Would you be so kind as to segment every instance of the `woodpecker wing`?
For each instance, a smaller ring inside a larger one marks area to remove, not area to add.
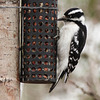
[[[75,67],[77,64],[80,57],[80,55],[84,47],[86,41],[87,33],[86,26],[83,26],[83,27],[79,29],[78,33],[75,34],[72,39],[70,46],[69,56],[68,69],[67,68],[68,73],[72,72],[75,68]]]

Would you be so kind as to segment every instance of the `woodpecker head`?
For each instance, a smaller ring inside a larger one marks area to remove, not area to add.
[[[66,22],[71,21],[69,22],[73,21],[77,21],[82,23],[83,25],[85,20],[84,13],[82,10],[83,9],[77,8],[71,8],[69,9],[65,12],[63,17],[59,18],[58,21],[62,21]]]

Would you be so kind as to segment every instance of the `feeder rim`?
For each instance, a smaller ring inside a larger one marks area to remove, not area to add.
[[[0,9],[7,8],[11,8],[24,9],[47,9],[58,10],[58,8],[56,7],[32,7],[20,6],[22,7],[18,6],[13,7],[15,6],[0,6]]]

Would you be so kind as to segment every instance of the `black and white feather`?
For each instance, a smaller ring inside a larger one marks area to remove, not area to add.
[[[64,82],[66,83],[67,80],[69,75],[75,68],[75,67],[78,63],[78,61],[80,57],[80,55],[84,47],[86,40],[87,34],[87,30],[85,24],[85,19],[84,14],[82,10],[83,9],[77,8],[72,8],[70,9],[65,12],[63,17],[57,20],[60,21],[64,21],[65,25],[61,28],[59,35],[60,35],[60,39],[59,39],[57,44],[58,46],[57,50],[58,54],[58,73],[59,73],[58,77],[56,81],[51,87],[49,92],[51,92],[55,87],[59,81],[59,80],[63,78],[64,74],[65,76]]]

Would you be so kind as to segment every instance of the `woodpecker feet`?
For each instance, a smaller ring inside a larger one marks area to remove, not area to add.
[[[58,26],[57,29],[57,35],[53,37],[54,39],[59,40],[60,36],[59,35],[60,31]]]

